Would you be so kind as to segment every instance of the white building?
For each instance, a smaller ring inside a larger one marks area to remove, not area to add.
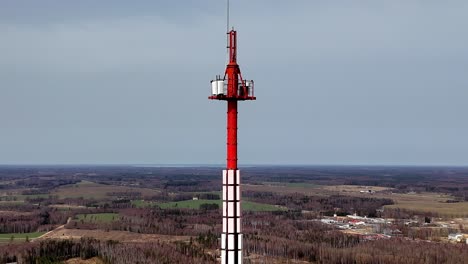
[[[448,239],[449,241],[462,242],[464,238],[464,235],[460,233],[453,233],[448,235]]]

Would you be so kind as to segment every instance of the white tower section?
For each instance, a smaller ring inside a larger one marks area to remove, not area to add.
[[[240,201],[241,197],[240,186],[240,174],[239,170],[223,170],[223,185],[222,189],[223,195],[223,226],[221,238],[221,264],[242,264],[242,245],[241,222],[241,206]]]

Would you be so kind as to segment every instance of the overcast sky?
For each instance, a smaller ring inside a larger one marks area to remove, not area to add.
[[[245,164],[468,165],[468,1],[404,0],[335,1],[287,0],[231,0],[231,23],[238,31],[239,51],[238,60],[245,79],[255,79],[257,102],[240,102],[239,119],[239,163]],[[226,102],[208,101],[210,80],[224,71],[226,59],[226,27],[225,0],[130,1],[60,0],[1,0],[0,8],[0,164],[110,164],[224,164]]]

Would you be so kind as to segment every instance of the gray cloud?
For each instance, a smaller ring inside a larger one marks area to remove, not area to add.
[[[467,19],[468,4],[463,1],[355,1],[351,2],[311,1],[232,1],[232,23],[239,31],[239,61],[245,77],[256,79],[258,102],[240,103],[240,163],[349,164],[446,164],[465,165],[468,152],[466,113],[468,52]],[[143,1],[136,5],[123,1],[110,3],[91,1],[43,1],[41,5],[33,1],[5,1],[0,4],[0,30],[2,37],[0,45],[0,117],[2,128],[0,135],[0,163],[223,163],[225,158],[225,104],[207,101],[209,79],[225,70],[225,18],[223,2],[217,1],[170,1]]]

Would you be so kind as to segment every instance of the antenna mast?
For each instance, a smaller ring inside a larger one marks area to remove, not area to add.
[[[229,31],[230,14],[230,2],[231,1],[227,0],[227,28],[226,33],[230,32]]]
[[[226,45],[227,50],[227,54],[229,54],[229,35],[230,13],[230,2],[231,1],[227,0],[227,18],[226,23],[227,21],[226,35],[227,33],[226,40],[227,44]],[[229,62],[229,58],[227,58],[228,60]]]
[[[222,215],[221,254],[221,264],[243,264],[243,244],[241,204],[241,182],[240,171],[238,167],[238,139],[237,135],[238,129],[238,102],[243,101],[256,100],[254,93],[254,84],[253,80],[243,80],[240,68],[237,62],[237,32],[233,29],[229,29],[229,16],[230,11],[229,0],[227,0],[227,41],[228,60],[225,71],[224,76],[216,75],[216,79],[211,81],[211,94],[208,99],[215,100],[227,101],[227,160],[226,168],[222,174],[222,207],[223,211]]]

